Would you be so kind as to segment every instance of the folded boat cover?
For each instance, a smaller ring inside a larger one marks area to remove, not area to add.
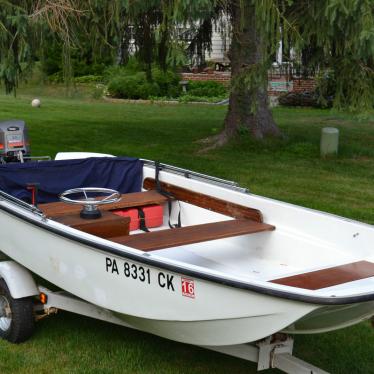
[[[122,193],[137,192],[141,191],[143,162],[138,159],[125,157],[102,157],[98,158],[93,158],[70,160],[61,160],[19,163],[12,163],[0,165],[0,189],[9,194],[25,201],[31,202],[31,191],[27,190],[27,184],[32,183],[39,183],[38,202],[43,203],[58,201],[58,195],[64,191],[69,189],[81,187],[93,187],[108,188],[116,190]]]

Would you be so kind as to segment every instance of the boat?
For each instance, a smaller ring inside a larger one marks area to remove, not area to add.
[[[371,225],[256,195],[232,182],[153,161],[123,157],[86,157],[84,153],[71,155],[67,153],[49,161],[0,164],[0,218],[1,250],[7,257],[61,289],[89,303],[109,311],[132,327],[180,342],[204,346],[226,346],[257,341],[279,332],[290,334],[306,334],[330,331],[358,323],[374,315],[374,229]],[[130,217],[117,213],[149,206],[162,206],[162,219],[157,228],[144,227],[129,232]]]

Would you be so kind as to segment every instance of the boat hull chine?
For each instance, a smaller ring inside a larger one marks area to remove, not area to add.
[[[297,334],[304,334],[321,333],[335,330],[353,325],[368,319],[374,315],[374,301],[370,301],[368,302],[336,306],[323,306],[306,315],[291,325],[284,329],[284,333]]]

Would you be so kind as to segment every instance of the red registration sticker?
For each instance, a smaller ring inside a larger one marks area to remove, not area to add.
[[[181,278],[182,288],[182,295],[187,297],[194,298],[195,298],[195,294],[194,281],[190,279],[186,278]]]

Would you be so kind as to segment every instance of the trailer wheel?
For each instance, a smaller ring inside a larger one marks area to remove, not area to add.
[[[35,324],[33,308],[33,301],[31,297],[16,299],[12,298],[6,283],[3,279],[0,279],[0,337],[12,343],[20,343],[28,339],[33,333]]]

